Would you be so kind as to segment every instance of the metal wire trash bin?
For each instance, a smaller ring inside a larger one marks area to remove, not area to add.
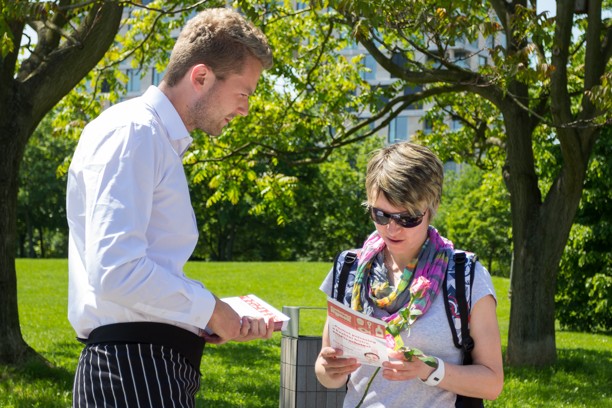
[[[283,306],[282,312],[291,318],[286,330],[282,332],[281,345],[280,389],[279,408],[338,408],[342,407],[346,391],[344,387],[337,389],[328,389],[321,385],[316,378],[314,371],[314,365],[321,347],[322,341],[321,336],[303,336],[299,334],[299,318],[300,310],[307,309],[327,310],[325,308],[309,307]]]

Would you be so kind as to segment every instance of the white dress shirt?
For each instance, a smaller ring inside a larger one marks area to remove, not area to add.
[[[169,323],[197,333],[199,328],[205,328],[214,310],[215,298],[201,283],[185,277],[183,269],[197,243],[198,232],[182,162],[182,155],[192,140],[178,113],[164,94],[152,85],[143,96],[116,105],[106,110],[84,129],[69,169],[67,191],[67,216],[69,228],[69,298],[68,317],[79,338],[87,338],[93,328],[112,323],[142,321]]]

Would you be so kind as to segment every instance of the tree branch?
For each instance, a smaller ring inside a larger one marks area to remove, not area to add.
[[[334,139],[329,143],[295,151],[290,151],[279,149],[274,146],[255,141],[246,143],[236,148],[232,149],[226,154],[221,157],[197,160],[198,163],[223,161],[236,156],[246,156],[242,152],[249,151],[254,146],[260,146],[263,150],[260,154],[265,157],[283,160],[289,166],[297,166],[309,164],[323,163],[335,149],[363,140],[375,134],[380,130],[384,128],[405,109],[416,102],[438,95],[468,90],[465,85],[447,85],[433,88],[412,94],[399,96],[389,101],[384,108],[347,129],[339,131]],[[312,157],[298,158],[305,155],[310,155]],[[372,124],[376,124],[373,128],[368,128]],[[362,133],[365,128],[369,130]]]
[[[602,44],[602,53],[603,57],[606,62],[607,63],[612,57],[612,25],[605,30],[604,40]]]
[[[506,0],[489,0],[494,11],[498,19],[501,23],[507,36],[510,31],[510,27],[509,27],[507,11],[506,4]]]
[[[571,34],[573,18],[573,12],[574,0],[560,0],[557,2],[556,19],[556,24],[552,54],[552,63],[555,68],[551,77],[551,109],[554,123],[567,123],[572,121],[567,82],[567,66],[569,54],[569,48],[571,44]]]
[[[123,8],[118,3],[113,1],[95,2],[93,7],[84,15],[80,25],[72,35],[75,41],[71,44],[59,44],[57,31],[49,30],[44,30],[48,37],[43,39],[43,43],[37,48],[40,53],[41,63],[32,70],[27,72],[27,67],[23,67],[24,71],[20,73],[20,93],[23,100],[28,102],[31,107],[34,125],[98,63],[113,42],[121,20]],[[60,19],[67,18],[58,14],[53,22],[59,27],[65,24],[58,24]],[[58,43],[57,48],[51,46]]]

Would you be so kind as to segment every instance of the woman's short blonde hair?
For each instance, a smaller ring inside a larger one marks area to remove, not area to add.
[[[403,142],[389,145],[374,152],[368,163],[366,178],[367,205],[372,207],[381,193],[395,207],[402,208],[414,215],[418,215],[424,211],[423,205],[426,204],[430,220],[434,217],[441,200],[444,172],[442,162],[432,151],[423,146],[407,142]]]
[[[272,53],[265,35],[256,27],[237,12],[227,8],[212,8],[204,10],[188,21],[180,34],[172,51],[165,75],[163,80],[170,86],[174,86],[182,79],[189,69],[198,64],[204,64],[211,68],[216,77],[222,79],[229,74],[241,72],[248,56],[257,58],[265,69],[271,68],[273,64]]]

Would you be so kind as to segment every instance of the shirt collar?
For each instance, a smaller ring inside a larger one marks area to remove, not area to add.
[[[152,107],[155,111],[166,130],[169,140],[177,154],[181,157],[189,147],[193,140],[180,116],[171,102],[164,93],[155,86],[151,85],[142,96],[145,102]]]

